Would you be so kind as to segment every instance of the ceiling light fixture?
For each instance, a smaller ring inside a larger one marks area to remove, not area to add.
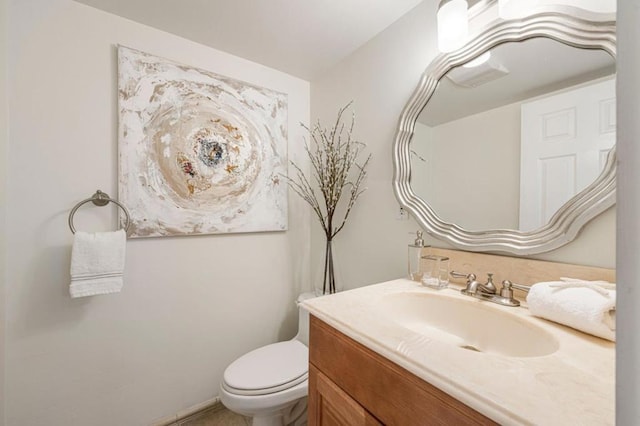
[[[518,6],[518,1],[504,0],[498,0],[498,13],[499,17],[503,19],[507,19],[515,17],[518,15],[518,9],[520,9],[519,4]]]
[[[442,0],[438,6],[437,19],[438,43],[438,47],[441,52],[451,52],[461,47],[466,43],[468,35],[468,4],[467,0]]]
[[[506,19],[521,18],[525,16],[545,10],[546,8],[558,6],[568,6],[586,10],[597,13],[616,13],[616,4],[615,0],[537,0],[533,2],[530,0],[498,0],[498,13],[501,19]]]

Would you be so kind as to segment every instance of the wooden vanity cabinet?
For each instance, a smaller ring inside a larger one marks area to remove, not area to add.
[[[309,360],[309,426],[397,425],[402,426],[425,425],[496,425],[496,423],[406,370],[357,342],[312,315],[310,319]]]

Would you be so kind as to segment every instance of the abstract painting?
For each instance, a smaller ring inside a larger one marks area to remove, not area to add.
[[[287,185],[282,176],[287,174],[287,95],[125,47],[118,46],[119,165],[119,200],[130,209],[130,237],[143,237],[287,230]]]

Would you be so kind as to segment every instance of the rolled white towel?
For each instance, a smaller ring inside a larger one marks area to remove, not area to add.
[[[616,295],[615,284],[599,281],[585,281],[564,278],[562,281],[537,283],[532,286],[527,296],[528,308],[533,315],[553,321],[608,340],[615,341],[615,317]]]
[[[71,275],[70,294],[72,298],[113,293],[121,291],[123,284],[123,275],[125,260],[126,234],[124,230],[112,232],[102,232],[98,233],[76,232],[74,236],[70,271]]]

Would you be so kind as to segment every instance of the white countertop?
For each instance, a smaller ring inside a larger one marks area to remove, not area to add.
[[[418,376],[498,423],[508,425],[522,424],[547,425],[615,425],[615,343],[588,335],[554,323],[531,316],[526,308],[505,307],[461,295],[457,289],[432,290],[408,279],[399,279],[304,301],[304,305],[312,314],[348,336]],[[510,313],[551,333],[559,344],[559,349],[550,355],[534,357],[511,357],[465,350],[436,339],[423,338],[380,313],[375,306],[390,293],[432,293],[476,302]]]

